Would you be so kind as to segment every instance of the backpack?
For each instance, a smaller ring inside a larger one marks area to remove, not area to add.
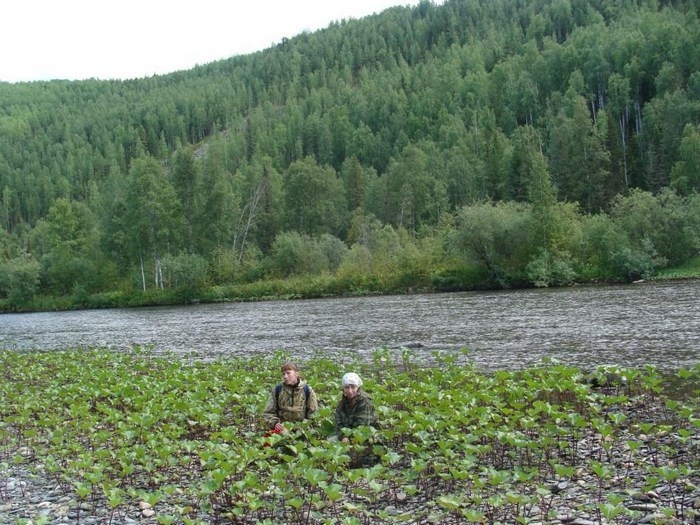
[[[308,384],[304,384],[305,402],[305,413],[304,415],[305,419],[308,419],[309,411],[309,407],[308,405],[310,393],[310,388]],[[277,384],[275,388],[275,396],[277,405],[279,408],[279,396],[282,390],[283,386],[282,384]]]

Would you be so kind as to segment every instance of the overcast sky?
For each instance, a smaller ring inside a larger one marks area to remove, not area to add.
[[[111,79],[138,78],[181,70],[236,55],[246,54],[272,46],[285,37],[290,38],[302,32],[327,27],[330,22],[369,15],[397,5],[417,5],[417,0],[194,0],[184,2],[178,0],[7,0],[0,11],[0,81],[10,82],[59,79],[75,80],[88,78]]]

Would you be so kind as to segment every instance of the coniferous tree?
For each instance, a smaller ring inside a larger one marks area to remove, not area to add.
[[[669,233],[669,223],[688,233],[693,229],[665,216],[690,214],[698,187],[694,155],[700,106],[698,12],[688,0],[671,3],[550,0],[514,3],[506,0],[455,1],[393,8],[373,17],[330,24],[329,28],[292,37],[269,49],[170,74],[129,81],[57,81],[0,85],[0,223],[15,249],[16,275],[42,261],[36,291],[71,293],[71,265],[115,268],[125,281],[139,264],[134,241],[148,229],[145,219],[140,230],[133,225],[147,207],[135,204],[135,188],[164,211],[168,193],[175,194],[174,213],[162,211],[159,233],[144,239],[144,274],[158,276],[158,261],[167,260],[172,277],[186,267],[199,272],[203,260],[234,280],[265,276],[265,260],[282,232],[299,234],[304,247],[325,254],[338,238],[352,245],[358,228],[347,229],[350,217],[369,217],[390,228],[404,258],[415,246],[434,246],[428,238],[450,225],[456,211],[488,200],[532,202],[532,219],[537,215],[530,191],[549,173],[560,202],[546,208],[565,233],[548,241],[549,250],[568,265],[578,252],[583,260],[571,265],[582,275],[593,276],[595,264],[607,278],[643,274],[662,260],[677,261],[669,246],[692,258],[679,238],[665,244],[627,233],[623,219],[605,220],[612,209],[644,208],[646,202],[632,190],[648,192],[662,211],[654,226]],[[50,230],[66,201],[69,213],[85,203],[93,215],[100,243],[87,256],[55,247]],[[157,173],[171,189],[150,195],[144,172]],[[608,256],[593,257],[590,250],[622,247]],[[622,207],[618,195],[635,196],[634,206]],[[523,277],[511,270],[501,273],[498,282]],[[387,268],[406,270],[387,254]],[[155,278],[159,287],[175,281],[164,275]],[[596,244],[588,239],[597,232],[608,240]],[[552,277],[534,264],[532,275]],[[580,238],[582,249],[562,240]],[[666,188],[673,187],[682,199],[671,198]],[[143,163],[150,156],[159,165]],[[116,282],[101,276],[95,282]],[[602,214],[591,218],[577,212]]]
[[[700,192],[700,125],[686,124],[683,134],[679,149],[679,159],[674,165],[670,174],[670,186],[683,195],[688,195],[694,192]]]
[[[195,162],[193,151],[189,148],[181,148],[176,152],[170,177],[174,188],[179,198],[182,211],[183,223],[184,228],[183,233],[183,243],[185,250],[190,251],[194,249],[193,240],[193,226],[196,216],[196,190],[199,183],[198,179],[197,166]]]

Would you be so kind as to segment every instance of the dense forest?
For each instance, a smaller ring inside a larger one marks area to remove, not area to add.
[[[700,9],[696,0],[448,0],[438,5],[425,1],[414,7],[395,7],[367,18],[337,21],[322,30],[293,36],[268,49],[168,74],[139,79],[0,83],[0,307],[5,310],[41,308],[41,297],[71,297],[74,304],[91,305],[162,294],[191,299],[212,288],[298,277],[310,283],[323,276],[333,292],[392,291],[415,288],[449,290],[513,286],[546,286],[595,281],[632,281],[696,259],[700,252]]]

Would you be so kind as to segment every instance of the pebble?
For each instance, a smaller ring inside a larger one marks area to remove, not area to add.
[[[641,525],[644,525],[648,523],[654,525],[687,525],[682,521],[672,517],[668,517],[662,514],[655,514],[649,514],[637,522]]]
[[[649,503],[650,504],[629,504],[625,506],[630,510],[633,510],[647,512],[652,512],[657,510],[657,505]]]
[[[672,439],[672,433],[661,438],[655,435],[648,448],[636,451],[640,455],[630,462],[630,450],[618,456],[615,449],[624,450],[626,441],[634,437],[622,434],[615,443],[609,461],[619,471],[606,480],[600,480],[587,468],[592,452],[600,453],[593,435],[583,438],[577,448],[580,457],[574,460],[577,466],[571,478],[542,479],[542,483],[550,492],[546,503],[529,506],[526,515],[501,519],[505,523],[526,522],[531,525],[601,525],[609,523],[629,525],[695,525],[700,523],[700,468],[692,451],[673,460],[680,464],[689,464],[690,474],[675,483],[661,482],[656,486],[648,486],[652,465],[670,465],[670,458],[663,457],[666,449],[664,441]],[[0,462],[0,525],[31,524],[39,515],[48,518],[47,525],[158,525],[158,513],[177,514],[176,504],[162,501],[154,508],[146,501],[136,500],[129,507],[121,506],[113,515],[104,500],[79,501],[73,493],[52,481],[36,475],[23,466]],[[408,525],[426,525],[430,523],[465,523],[458,520],[445,521],[446,513],[435,504],[439,491],[429,497],[408,494],[400,489],[386,502],[371,500],[363,501],[369,507]],[[605,486],[606,495],[616,494],[622,498],[621,506],[627,511],[624,516],[610,521],[599,520],[593,510],[600,486]],[[204,515],[200,512],[196,517],[206,523],[223,522],[217,517]],[[666,515],[669,509],[684,509],[682,519]],[[174,499],[192,497],[186,491],[178,490]],[[371,523],[382,523],[378,519]]]

